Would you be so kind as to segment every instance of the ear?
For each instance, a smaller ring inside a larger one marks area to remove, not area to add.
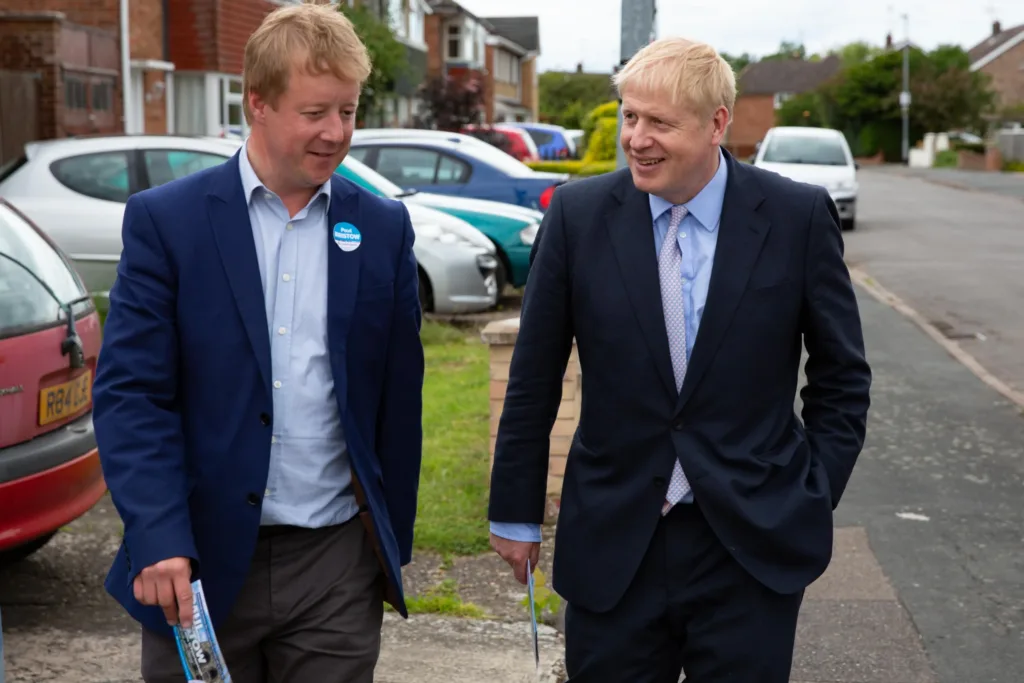
[[[713,115],[712,120],[713,145],[719,145],[725,137],[726,130],[730,122],[730,118],[728,110],[725,106],[720,106]]]
[[[266,115],[266,109],[270,104],[258,94],[254,92],[250,91],[247,96],[248,98],[248,103],[254,122],[261,122],[265,121]]]

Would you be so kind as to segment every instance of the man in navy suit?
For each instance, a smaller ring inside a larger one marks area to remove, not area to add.
[[[528,559],[536,567],[545,501],[549,436],[557,411],[564,372],[574,339],[582,373],[582,409],[567,460],[555,544],[553,587],[566,601],[566,662],[570,683],[676,683],[683,669],[688,683],[788,683],[798,614],[804,589],[827,568],[832,553],[834,508],[838,505],[864,442],[870,383],[856,298],[846,267],[836,209],[826,191],[739,163],[720,147],[735,103],[735,77],[730,67],[709,45],[667,38],[643,48],[616,76],[623,118],[622,143],[630,169],[563,185],[555,194],[536,241],[496,444],[490,498],[491,543],[523,582]],[[808,352],[801,422],[793,411],[803,344]]]
[[[247,43],[244,67],[245,113],[252,132],[239,154],[220,166],[133,196],[126,205],[121,256],[95,382],[95,426],[107,485],[124,524],[124,538],[106,582],[107,589],[142,626],[142,675],[147,683],[180,683],[183,673],[170,625],[193,620],[191,580],[200,579],[227,664],[236,682],[348,683],[373,681],[385,600],[406,617],[400,568],[410,561],[421,456],[421,391],[424,372],[413,229],[403,204],[376,197],[333,173],[348,152],[362,83],[370,72],[370,61],[350,22],[332,7],[303,4],[272,12]]]

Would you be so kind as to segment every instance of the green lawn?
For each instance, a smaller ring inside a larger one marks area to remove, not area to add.
[[[489,380],[487,346],[478,341],[467,341],[465,333],[434,323],[424,323],[422,336],[425,344],[426,373],[423,397],[424,408],[423,417],[424,434],[423,459],[415,539],[415,548],[449,554],[472,554],[486,551],[489,547],[486,516],[489,461]]]

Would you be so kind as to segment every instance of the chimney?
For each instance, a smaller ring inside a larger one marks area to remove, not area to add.
[[[893,40],[891,32],[886,35],[886,39],[885,46],[887,50],[891,50],[893,47]]]
[[[1001,23],[997,20],[992,23],[992,35],[995,36],[999,35],[1002,31],[1001,27]]]

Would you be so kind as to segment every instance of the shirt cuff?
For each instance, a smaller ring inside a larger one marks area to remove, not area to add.
[[[512,523],[490,522],[490,531],[495,535],[509,540],[521,542],[542,542],[540,525],[521,523]]]

